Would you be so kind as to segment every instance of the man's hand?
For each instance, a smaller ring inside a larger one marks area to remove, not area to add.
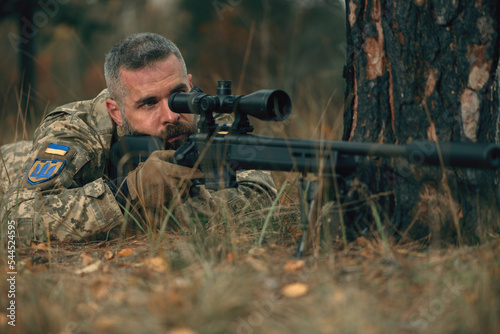
[[[127,175],[126,179],[131,199],[139,203],[142,207],[153,208],[160,208],[167,205],[167,202],[177,196],[183,196],[187,195],[192,184],[190,180],[202,178],[204,174],[199,170],[194,170],[191,168],[174,164],[169,162],[175,152],[174,150],[154,151],[143,164],[142,163],[134,170]]]

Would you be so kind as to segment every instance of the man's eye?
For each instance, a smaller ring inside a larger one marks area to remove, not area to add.
[[[150,107],[154,106],[157,102],[158,101],[152,100],[144,102],[142,106],[147,108]]]

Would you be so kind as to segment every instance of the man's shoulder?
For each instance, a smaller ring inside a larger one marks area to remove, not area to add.
[[[114,123],[106,106],[106,101],[110,96],[107,89],[104,89],[93,99],[79,101],[70,103],[57,107],[46,115],[39,127],[51,127],[51,124],[56,121],[61,121],[65,122],[69,120],[74,123],[82,122],[100,134],[109,133],[113,132],[114,128]]]
[[[95,98],[92,99],[73,102],[62,105],[56,108],[47,114],[45,118],[49,118],[54,115],[64,113],[73,115],[79,113],[86,113],[103,114],[109,116],[106,106],[106,101],[110,96],[107,89],[103,89]]]

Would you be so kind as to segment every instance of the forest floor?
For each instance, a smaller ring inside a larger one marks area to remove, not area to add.
[[[17,248],[15,286],[5,279],[0,280],[0,333],[163,333],[181,334],[198,333],[470,333],[500,333],[500,238],[492,235],[489,241],[476,246],[425,247],[419,243],[401,244],[390,241],[388,250],[377,238],[369,239],[362,237],[347,245],[335,244],[330,250],[296,259],[297,239],[294,233],[280,230],[271,232],[262,247],[256,247],[257,239],[253,233],[232,233],[228,235],[209,233],[188,236],[168,233],[160,242],[155,236],[135,235],[116,240],[77,244],[35,243]],[[4,276],[9,271],[7,255],[2,251],[0,269]],[[11,300],[15,300],[15,323],[6,307]],[[6,298],[13,287],[16,296]]]

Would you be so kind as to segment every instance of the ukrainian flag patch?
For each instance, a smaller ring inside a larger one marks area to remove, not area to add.
[[[65,160],[43,159],[38,159],[37,157],[31,167],[28,171],[26,176],[27,180],[30,184],[35,185],[49,180],[59,174],[65,165],[66,161]]]
[[[69,147],[65,145],[56,144],[50,143],[45,151],[45,153],[58,155],[63,156],[69,151]]]

